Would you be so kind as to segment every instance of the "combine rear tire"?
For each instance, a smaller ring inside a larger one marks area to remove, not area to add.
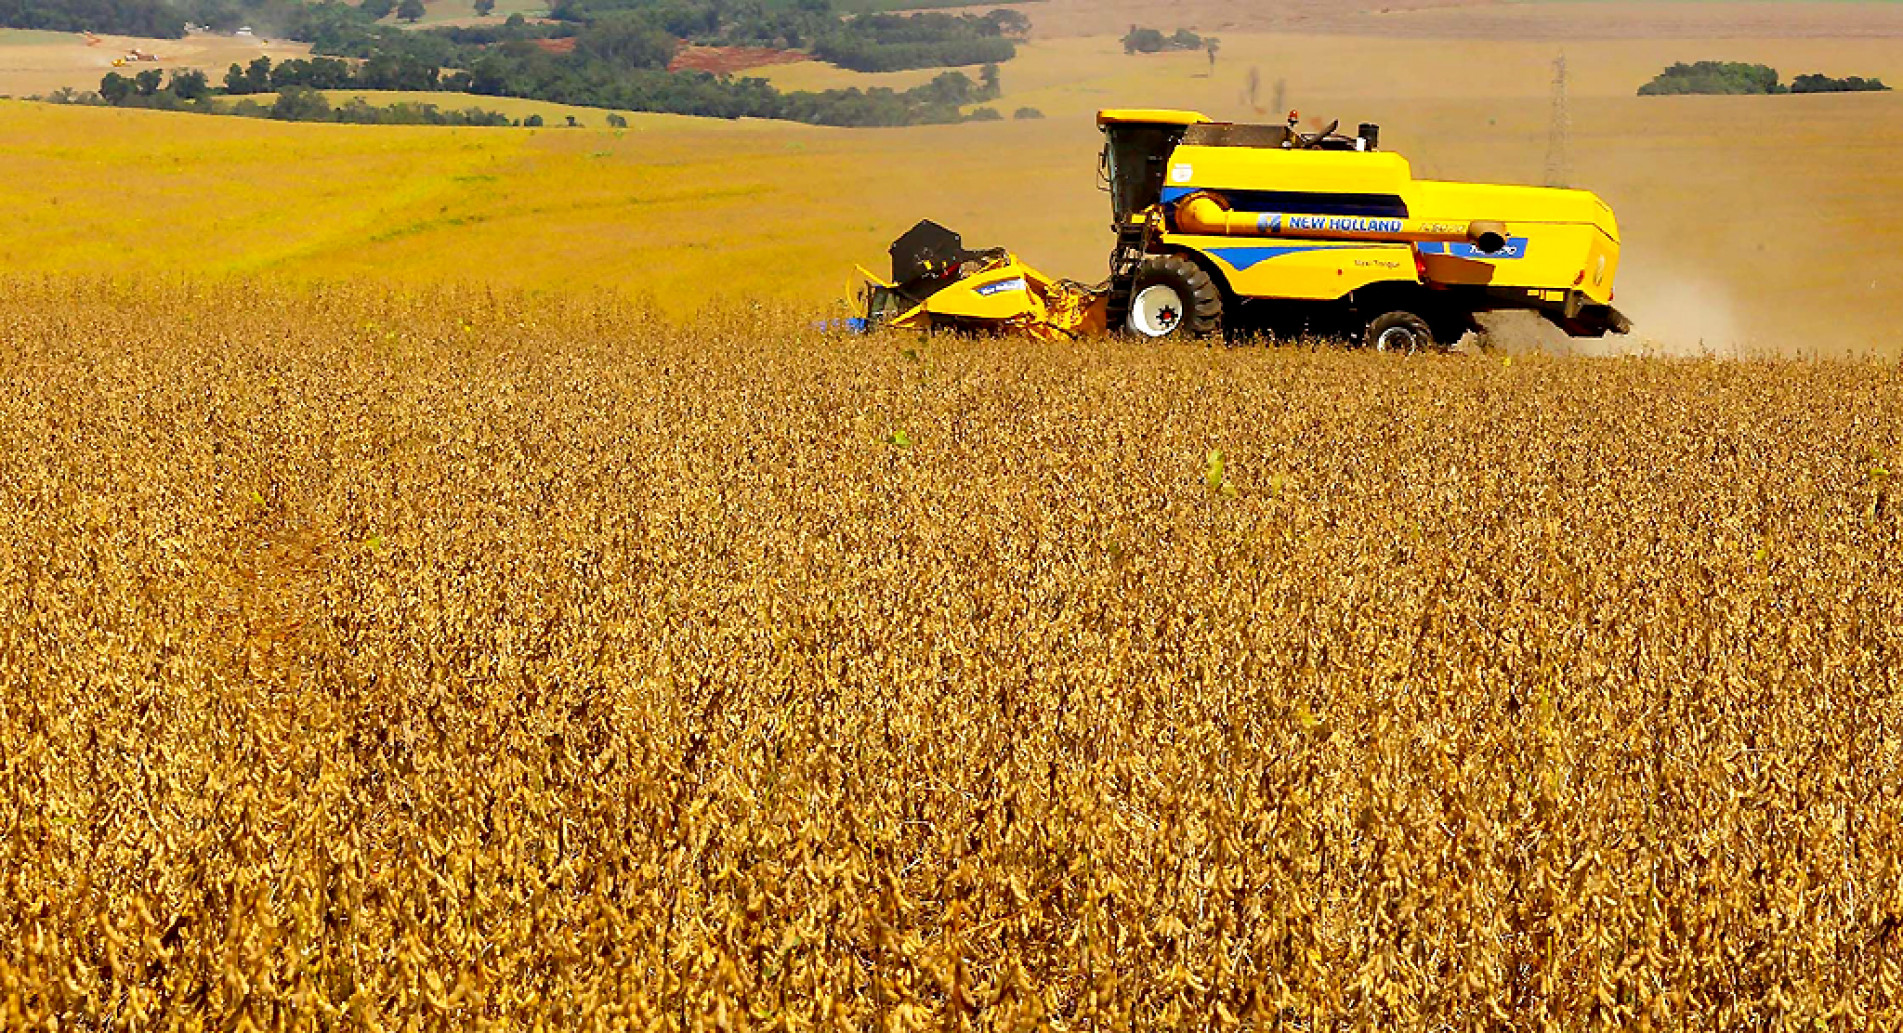
[[[1419,315],[1403,310],[1397,310],[1380,315],[1369,323],[1364,334],[1364,344],[1373,350],[1405,354],[1433,350],[1438,347],[1435,335],[1429,323]]]
[[[1220,291],[1207,273],[1193,262],[1176,254],[1146,257],[1138,267],[1133,280],[1125,328],[1138,335],[1149,338],[1192,336],[1199,337],[1215,333],[1220,327],[1222,300]]]

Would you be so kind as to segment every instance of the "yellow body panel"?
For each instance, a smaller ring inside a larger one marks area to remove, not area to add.
[[[1217,191],[1250,189],[1308,193],[1398,194],[1413,183],[1410,165],[1404,157],[1393,153],[1183,145],[1177,146],[1170,155],[1164,188],[1193,187]]]
[[[1430,181],[1413,181],[1403,196],[1409,203],[1411,214],[1424,219],[1455,219],[1475,210],[1487,210],[1489,219],[1517,222],[1583,224],[1598,227],[1616,243],[1618,239],[1617,223],[1609,206],[1590,191],[1522,186]]]
[[[1415,265],[1410,245],[1402,243],[1346,243],[1167,234],[1161,240],[1166,246],[1197,251],[1212,258],[1234,293],[1246,297],[1271,297],[1310,300],[1332,300],[1375,283],[1415,280]]]
[[[932,296],[925,304],[929,312],[942,317],[984,320],[1009,320],[1027,316],[1038,319],[1044,318],[1046,309],[1040,296],[1033,291],[1022,264],[1010,262],[999,267],[964,279]]]
[[[891,320],[893,326],[924,328],[931,325],[935,319],[1007,323],[1046,320],[1048,313],[1040,292],[1035,290],[1024,266],[1012,259],[960,279],[938,290],[914,307]]]
[[[1618,244],[1595,227],[1575,224],[1546,224],[1519,222],[1511,224],[1513,235],[1505,252],[1491,256],[1443,245],[1420,245],[1427,281],[1434,284],[1578,290],[1597,303],[1609,304],[1617,266]]]
[[[918,304],[888,321],[892,327],[919,330],[948,325],[968,328],[981,325],[1017,331],[1045,339],[1059,339],[1106,330],[1107,297],[1103,293],[1069,281],[1055,280],[1023,264],[1013,254],[974,267],[968,264],[955,281],[936,290]],[[861,272],[873,285],[892,286],[862,268]]]

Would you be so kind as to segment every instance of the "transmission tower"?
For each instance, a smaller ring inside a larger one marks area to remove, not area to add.
[[[1571,178],[1570,144],[1571,124],[1568,102],[1568,76],[1566,59],[1563,51],[1555,62],[1552,84],[1552,105],[1545,173],[1545,184],[1551,187],[1569,187]]]

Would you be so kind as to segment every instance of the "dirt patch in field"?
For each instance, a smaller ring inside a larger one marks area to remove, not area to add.
[[[802,52],[761,47],[724,47],[691,45],[683,44],[667,67],[669,71],[693,70],[721,74],[729,74],[756,68],[810,61],[811,56]]]
[[[576,40],[572,37],[564,38],[538,39],[533,41],[538,48],[547,53],[555,55],[564,55],[572,53],[576,46]]]

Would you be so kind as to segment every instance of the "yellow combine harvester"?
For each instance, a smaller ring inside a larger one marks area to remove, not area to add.
[[[1476,325],[1477,313],[1506,309],[1535,310],[1575,337],[1628,332],[1631,323],[1611,306],[1620,248],[1616,219],[1604,201],[1585,191],[1415,180],[1405,158],[1378,150],[1379,127],[1364,124],[1353,137],[1329,129],[1308,135],[1289,125],[1220,124],[1190,111],[1108,110],[1097,117],[1105,134],[1101,179],[1111,195],[1117,237],[1108,281],[1093,287],[1042,276],[1003,250],[967,251],[956,234],[924,221],[892,245],[893,279],[868,278],[866,324],[904,327],[1015,328],[1041,336],[1073,335],[1109,328],[1153,338],[1259,331],[1280,335],[1342,335],[1380,349],[1412,350],[1448,346]]]

